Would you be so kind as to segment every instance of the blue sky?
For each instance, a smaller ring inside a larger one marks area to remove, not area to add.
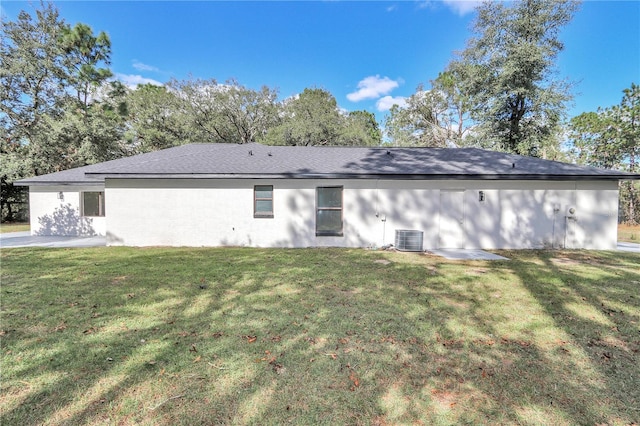
[[[172,78],[214,78],[221,82],[233,77],[247,87],[258,88],[263,85],[278,89],[282,99],[297,94],[307,87],[319,87],[329,90],[345,110],[363,109],[374,112],[381,121],[391,103],[413,94],[419,83],[427,83],[446,67],[454,52],[464,49],[474,15],[474,1],[364,1],[230,2],[209,1],[191,2],[148,1],[60,1],[55,3],[64,19],[72,25],[78,22],[89,24],[95,31],[107,31],[112,41],[112,69],[120,79],[131,84],[138,82],[165,82]],[[566,47],[558,59],[559,76],[575,82],[575,100],[569,111],[570,116],[619,103],[624,89],[640,81],[640,1],[586,1],[560,36]],[[33,13],[36,2],[3,0],[0,6],[5,19],[14,20],[21,8]]]

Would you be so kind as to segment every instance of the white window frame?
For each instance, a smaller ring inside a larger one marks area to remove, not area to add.
[[[274,218],[274,185],[267,185],[261,184],[259,185],[254,185],[253,197],[254,199],[254,218]],[[271,201],[271,211],[257,211],[257,201]],[[258,187],[262,188],[266,187],[270,187],[271,197],[267,198],[257,198]]]
[[[105,217],[105,198],[104,191],[84,191],[80,193],[80,208],[82,217]],[[98,215],[87,215],[85,212],[85,194],[98,194]]]
[[[342,237],[344,233],[344,186],[334,185],[332,186],[326,186],[316,187],[316,207],[315,211],[316,227],[316,236],[335,236]],[[340,217],[341,225],[339,231],[318,231],[318,215],[320,211],[340,211]],[[340,189],[340,207],[319,206],[319,193],[321,189]]]

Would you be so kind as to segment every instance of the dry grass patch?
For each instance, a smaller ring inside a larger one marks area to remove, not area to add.
[[[511,261],[453,261],[417,254],[338,249],[307,250],[94,248],[90,249],[3,249],[1,262],[1,424],[140,424],[144,425],[237,424],[629,424],[640,422],[640,295],[640,255],[630,253],[566,251],[500,251]]]
[[[16,222],[2,222],[4,223],[0,223],[0,233],[20,232],[25,231],[29,231],[30,229],[30,224],[28,223]]]
[[[619,224],[618,227],[618,241],[628,242],[635,243],[640,243],[640,225],[631,225]]]

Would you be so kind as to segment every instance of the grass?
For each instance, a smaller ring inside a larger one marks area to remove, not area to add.
[[[618,239],[619,241],[640,243],[640,225],[633,226],[620,224],[618,227]],[[0,223],[0,233],[4,233],[26,231],[30,230],[30,223]]]
[[[637,424],[640,420],[640,256],[634,253],[567,251],[500,251],[512,260],[455,262],[427,255],[344,249],[270,249],[95,248],[89,249],[9,249],[1,253],[1,424],[40,425],[112,424],[126,425],[257,424],[555,424]]]
[[[640,225],[628,225],[618,224],[618,241],[636,243],[640,243]]]
[[[0,223],[0,233],[7,233],[14,232],[29,231],[30,229],[30,225],[29,223],[9,222],[2,222],[4,223]]]

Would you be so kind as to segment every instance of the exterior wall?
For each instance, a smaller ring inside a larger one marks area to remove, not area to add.
[[[616,249],[617,240],[618,182],[512,182],[476,182],[465,191],[465,214],[466,248],[577,248],[611,250]],[[485,194],[485,201],[480,203],[478,193],[482,189]],[[574,208],[574,214],[570,213],[570,208]]]
[[[321,247],[326,246],[363,247],[380,246],[393,243],[395,229],[414,229],[424,231],[424,249],[447,246],[439,227],[451,213],[440,206],[441,190],[461,190],[463,216],[460,223],[464,234],[463,248],[562,248],[616,249],[618,188],[616,182],[490,181],[427,181],[293,179],[255,180],[211,179],[207,180],[107,179],[105,193],[107,204],[107,244],[112,245],[147,246],[152,245],[177,246]],[[316,237],[315,232],[315,187],[343,185],[343,213],[344,237]],[[258,184],[273,185],[274,218],[253,218],[253,187]],[[479,191],[484,191],[485,201],[479,201]],[[568,213],[570,207],[575,209],[574,215]]]
[[[78,236],[106,235],[105,217],[82,217],[80,211],[80,202],[81,192],[88,191],[104,191],[104,186],[30,186],[29,191],[31,235],[55,235]],[[62,199],[57,198],[62,191]]]

